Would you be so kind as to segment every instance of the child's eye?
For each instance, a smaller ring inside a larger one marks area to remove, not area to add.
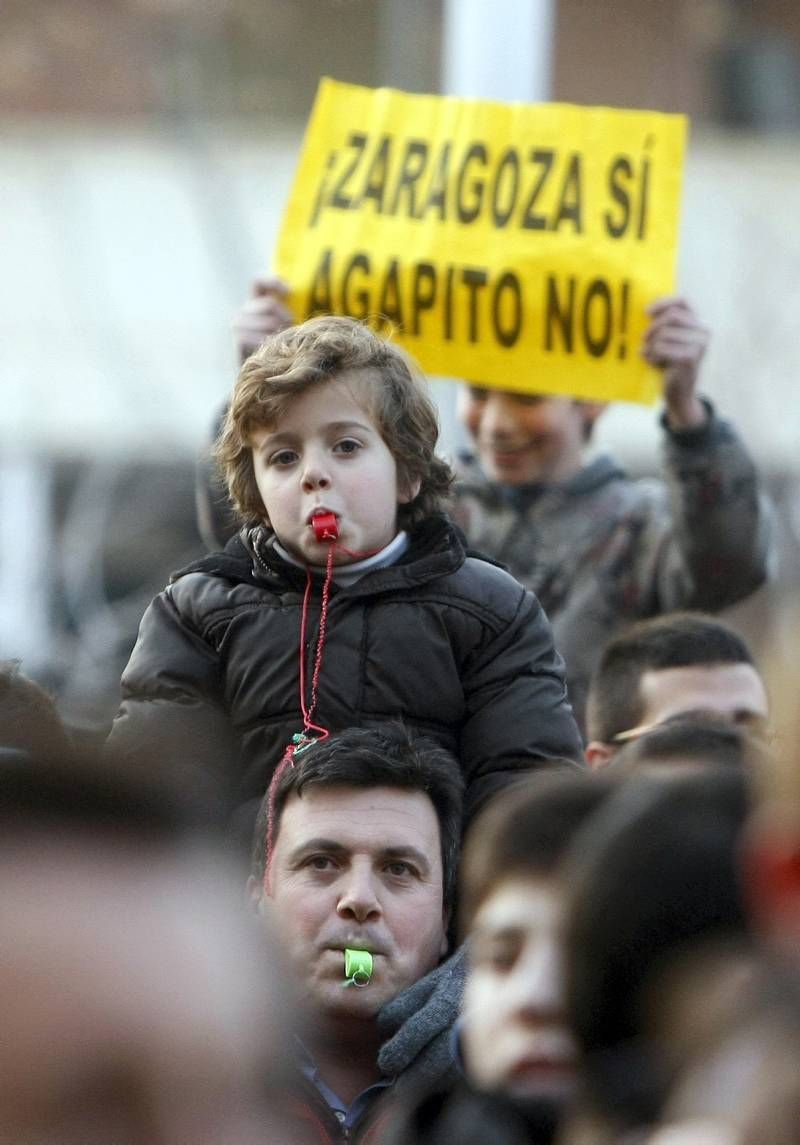
[[[485,962],[496,973],[503,974],[507,973],[513,969],[520,954],[520,948],[517,942],[503,940],[492,943],[486,953]]]
[[[504,974],[512,970],[516,962],[516,954],[510,951],[503,950],[493,952],[489,962],[491,969],[498,973]]]
[[[470,397],[474,401],[485,401],[488,397],[488,388],[474,385],[470,385],[468,388]]]
[[[494,939],[488,935],[478,934],[471,952],[471,957],[473,965],[496,974],[505,974],[511,971],[516,963],[520,953],[520,948],[517,942],[504,939]]]
[[[343,439],[335,444],[333,451],[346,454],[353,454],[362,448],[361,443],[353,439]]]
[[[284,449],[271,454],[268,459],[268,464],[279,466],[287,466],[293,464],[297,458],[297,454],[294,450]]]

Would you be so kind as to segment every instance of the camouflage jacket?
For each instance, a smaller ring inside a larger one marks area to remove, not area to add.
[[[535,593],[551,620],[557,647],[566,661],[570,698],[582,730],[588,681],[604,644],[630,621],[682,608],[716,611],[743,599],[766,579],[770,516],[760,499],[754,466],[732,425],[717,417],[709,405],[710,422],[700,430],[664,433],[665,479],[632,480],[609,456],[599,457],[570,479],[553,485],[510,487],[487,481],[471,456],[463,456],[451,514],[466,534],[469,544],[505,564],[514,576]]]

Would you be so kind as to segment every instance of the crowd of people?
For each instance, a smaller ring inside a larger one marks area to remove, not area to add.
[[[775,741],[765,677],[741,635],[712,613],[744,597],[768,576],[770,519],[743,441],[696,389],[708,333],[681,298],[653,305],[643,355],[664,374],[664,480],[632,481],[611,458],[586,455],[600,404],[465,384],[459,408],[475,451],[451,464],[437,453],[438,419],[420,372],[392,340],[351,319],[323,315],[294,326],[282,282],[261,279],[235,323],[243,366],[215,430],[215,467],[200,466],[198,500],[209,553],[175,575],[146,611],[122,684],[122,707],[98,756],[75,747],[51,700],[13,664],[0,673],[0,872],[3,1123],[0,1140],[30,1145],[147,1142],[167,1145],[537,1143],[564,1145],[789,1145],[800,1108],[800,824],[800,772],[792,789],[796,744]]]

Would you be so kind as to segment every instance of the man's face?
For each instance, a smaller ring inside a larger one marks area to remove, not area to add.
[[[434,807],[425,793],[388,788],[310,787],[301,796],[291,795],[284,806],[270,869],[270,895],[276,921],[300,995],[325,1016],[339,1018],[375,1016],[383,1004],[433,969],[446,951],[445,922],[439,824]],[[365,989],[344,984],[344,948],[367,950],[373,955],[373,977]]]
[[[340,542],[357,556],[337,549],[337,563],[347,563],[385,547],[396,535],[398,503],[407,503],[417,490],[399,492],[395,460],[367,407],[368,385],[377,383],[367,370],[344,371],[335,379],[307,390],[293,400],[275,427],[255,430],[251,436],[255,480],[270,524],[282,545],[296,558],[314,564],[325,563],[329,542],[317,540],[311,521],[314,513],[331,512],[337,517]]]
[[[563,1014],[564,995],[562,961],[563,893],[555,880],[543,878],[513,878],[500,883],[477,912],[470,941],[470,967],[465,990],[462,1032],[464,1054],[469,1076],[481,1089],[499,1090],[518,1098],[567,1098],[575,1086],[576,1049]]]
[[[643,712],[640,725],[648,727],[679,715],[691,716],[698,714],[722,717],[757,733],[763,730],[769,716],[767,695],[762,680],[754,667],[747,663],[725,663],[706,666],[694,666],[646,671],[640,681],[640,693],[643,705]]]
[[[599,407],[567,398],[524,394],[475,386],[462,386],[459,397],[459,417],[473,440],[481,466],[490,479],[512,486],[532,483],[565,480],[582,468],[587,420],[595,420]]]

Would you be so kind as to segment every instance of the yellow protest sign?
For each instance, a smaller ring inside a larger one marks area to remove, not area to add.
[[[291,286],[290,303],[298,320],[320,311],[362,318],[387,317],[395,327],[397,340],[431,373],[455,376],[506,389],[649,402],[658,394],[658,375],[641,360],[639,349],[647,321],[644,308],[655,298],[673,292],[686,119],[678,115],[554,104],[522,105],[367,89],[324,79],[319,88],[277,244],[276,270]]]

